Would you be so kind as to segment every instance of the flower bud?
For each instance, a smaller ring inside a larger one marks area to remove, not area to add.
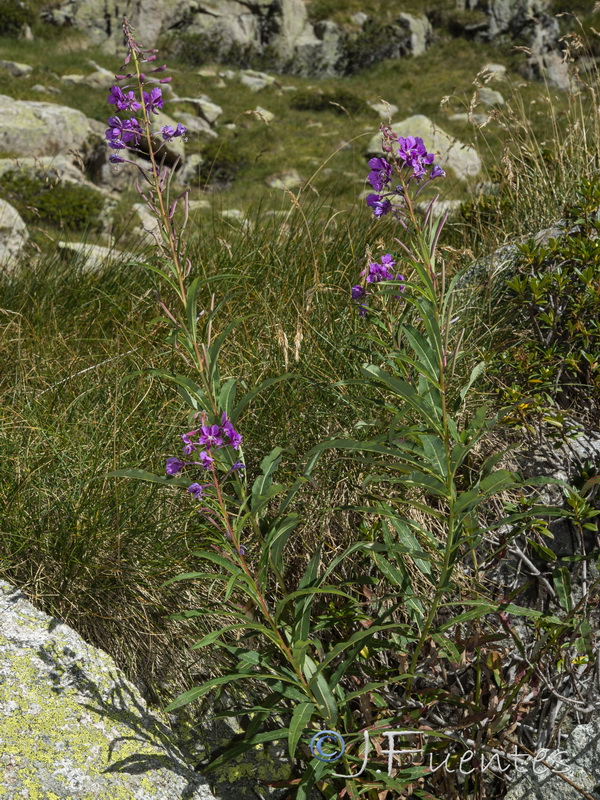
[[[168,83],[172,81],[172,77],[168,77],[164,78],[160,78],[159,82],[164,84]]]

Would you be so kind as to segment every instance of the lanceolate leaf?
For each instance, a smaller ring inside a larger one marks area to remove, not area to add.
[[[312,715],[316,713],[316,706],[312,703],[307,702],[299,704],[295,707],[289,727],[288,742],[288,747],[290,758],[294,759],[297,746],[300,739],[311,719]]]
[[[280,728],[276,730],[254,734],[238,744],[229,745],[224,752],[206,766],[201,770],[208,773],[220,768],[229,761],[263,743],[281,740],[287,737],[289,733],[288,728]]]

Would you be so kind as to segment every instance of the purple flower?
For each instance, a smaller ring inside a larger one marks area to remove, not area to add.
[[[388,199],[376,194],[371,194],[366,198],[367,205],[373,208],[374,217],[380,217],[388,213],[392,207],[391,203]]]
[[[222,426],[223,432],[227,437],[231,446],[237,450],[242,442],[242,436],[234,428],[231,422],[227,417],[226,413],[222,412]]]
[[[161,88],[156,87],[151,90],[150,94],[144,91],[143,96],[147,112],[159,113],[157,111],[163,107],[163,100]]]
[[[198,456],[203,467],[209,470],[214,463],[214,459],[210,455],[209,453],[203,451],[199,453],[199,456]]]
[[[124,102],[125,98],[124,94],[120,87],[114,86],[109,89],[108,103],[117,105],[120,103]]]
[[[174,456],[166,460],[166,467],[165,467],[167,475],[175,475],[181,471],[186,464]]]
[[[353,300],[359,300],[365,297],[366,291],[363,286],[359,284],[352,287],[351,291],[351,295]]]
[[[446,175],[445,171],[438,165],[434,165],[430,173],[430,179],[434,179],[440,177],[445,177]]]
[[[206,486],[201,485],[198,483],[192,483],[187,489],[188,492],[193,495],[194,499],[199,499],[202,497],[204,490]]]
[[[369,263],[367,268],[360,275],[366,276],[367,283],[372,283],[382,281],[394,280],[395,276],[391,270],[396,264],[391,255],[387,254],[381,258],[382,263],[374,262]]]
[[[231,470],[234,471],[246,468],[245,467],[245,466],[242,462],[238,461],[237,461],[232,465]]]
[[[174,130],[172,126],[163,126],[161,129],[162,136],[164,141],[170,141],[172,138],[181,136],[185,133],[187,129],[180,122]]]
[[[377,192],[381,192],[390,183],[392,175],[392,166],[387,162],[385,158],[376,158],[371,159],[368,163],[372,170],[368,176],[368,180]]]
[[[105,130],[105,137],[109,142],[109,146],[115,149],[121,149],[126,147],[131,143],[136,146],[138,145],[142,134],[142,130],[137,119],[133,118],[126,120],[122,120],[116,116],[108,118],[108,123],[110,127]]]
[[[126,93],[123,92],[121,88],[117,86],[114,86],[109,89],[108,103],[116,105],[118,110],[127,110],[136,111],[141,108],[141,104],[137,101],[133,91]]]
[[[115,154],[111,154],[110,156],[109,154],[109,162],[114,163],[124,163],[125,159]]]
[[[220,435],[220,427],[216,425],[209,426],[204,424],[201,428],[201,433],[199,437],[199,443],[209,449],[214,446],[219,447],[223,445],[223,440]]]
[[[198,443],[194,443],[190,438],[198,433],[198,430],[193,430],[181,435],[181,439],[182,439],[184,443],[183,452],[185,455],[189,455],[195,450]]]
[[[435,157],[434,154],[427,153],[422,137],[405,137],[399,136],[398,141],[399,145],[398,150],[398,158],[405,162],[406,166],[412,167],[412,173],[411,178],[415,178],[418,180],[424,176],[428,166],[431,165]]]

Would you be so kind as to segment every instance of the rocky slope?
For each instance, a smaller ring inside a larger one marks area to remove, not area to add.
[[[108,52],[116,52],[122,43],[121,24],[123,14],[129,15],[139,38],[147,46],[154,46],[161,35],[176,36],[178,40],[192,39],[198,42],[208,59],[251,62],[261,58],[275,69],[302,75],[327,76],[348,74],[378,60],[422,53],[434,40],[432,22],[449,21],[438,13],[444,2],[433,5],[423,2],[423,14],[410,14],[399,10],[389,22],[362,12],[354,14],[348,26],[325,19],[311,22],[305,0],[204,0],[185,3],[180,0],[145,0],[123,4],[114,0],[67,0],[56,8],[45,12],[44,19],[57,25],[73,26],[87,33],[94,44],[101,44]],[[452,6],[464,14],[449,17],[453,33],[482,41],[491,41],[500,37],[508,37],[531,50],[525,69],[532,75],[546,78],[554,85],[564,88],[567,84],[566,70],[561,66],[559,22],[549,14],[548,0],[460,0]]]

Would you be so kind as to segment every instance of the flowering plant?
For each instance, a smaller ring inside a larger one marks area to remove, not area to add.
[[[126,19],[124,29],[132,71],[116,78],[135,83],[111,88],[108,100],[118,111],[139,112],[143,119],[111,116],[106,135],[113,163],[125,163],[124,150],[147,156],[150,166],[131,160],[150,188],[141,193],[160,225],[156,262],[147,266],[161,277],[173,298],[160,306],[171,327],[170,341],[188,369],[185,375],[152,371],[174,384],[189,408],[189,425],[181,435],[182,453],[167,457],[164,476],[137,469],[116,470],[112,475],[136,478],[179,490],[196,514],[203,544],[193,553],[204,568],[167,581],[194,580],[199,589],[197,607],[174,618],[221,620],[193,646],[218,648],[230,665],[227,671],[183,693],[165,709],[170,712],[223,687],[243,682],[249,704],[226,713],[249,716],[244,741],[229,747],[203,770],[208,771],[260,744],[285,738],[298,775],[289,781],[298,800],[306,799],[316,785],[326,797],[382,796],[382,786],[397,794],[409,787],[425,798],[417,781],[429,773],[425,765],[391,764],[385,775],[381,750],[362,760],[357,749],[366,734],[399,724],[417,733],[425,723],[435,740],[448,744],[448,730],[473,701],[457,702],[453,685],[441,690],[426,684],[432,672],[448,675],[469,649],[448,634],[457,622],[473,625],[495,610],[510,631],[509,614],[537,614],[490,598],[478,586],[464,596],[456,592],[457,569],[468,556],[478,577],[484,536],[520,516],[519,512],[483,527],[477,512],[495,493],[520,484],[509,471],[495,469],[496,456],[466,479],[459,475],[470,453],[491,427],[484,408],[469,416],[466,401],[483,365],[476,365],[461,385],[455,375],[464,355],[453,321],[452,306],[460,273],[447,285],[443,262],[438,264],[437,244],[446,218],[436,219],[432,199],[421,225],[413,203],[423,187],[444,174],[419,138],[394,139],[388,128],[383,130],[385,158],[371,159],[369,181],[379,194],[366,199],[376,217],[391,212],[403,227],[402,274],[396,271],[400,258],[387,253],[376,262],[370,259],[351,295],[382,336],[364,333],[378,349],[377,362],[364,365],[362,379],[345,381],[364,384],[388,419],[378,421],[378,434],[368,441],[334,439],[318,444],[309,452],[304,470],[290,486],[273,482],[284,451],[277,446],[261,460],[261,473],[250,483],[245,470],[240,423],[244,410],[257,394],[291,375],[271,377],[239,398],[239,380],[220,377],[219,357],[224,341],[240,320],[233,320],[214,336],[217,316],[214,295],[197,311],[206,282],[194,277],[183,238],[187,214],[187,192],[168,203],[170,172],[156,161],[161,148],[185,129],[163,126],[157,147],[149,118],[165,105],[159,85],[150,88],[139,64],[155,60],[155,51],[144,51],[135,41]],[[366,536],[323,565],[322,547],[317,548],[295,586],[289,585],[284,547],[301,519],[291,505],[326,449],[347,450],[378,472],[365,478],[372,504],[363,509],[371,522],[361,527]],[[344,773],[338,772],[320,734],[341,737],[345,737],[340,758]],[[487,720],[495,735],[512,720],[498,708],[489,710]],[[526,670],[506,696],[505,708],[510,708],[526,678]],[[494,541],[484,559],[494,562],[505,545]],[[186,211],[181,227],[174,222],[177,204],[183,197]],[[434,521],[443,534],[436,536],[418,514]],[[381,296],[381,308],[365,304],[370,293]],[[440,613],[447,608],[464,609],[452,620]],[[341,567],[352,564],[354,577],[342,577]],[[440,717],[442,700],[450,707],[449,718]],[[370,489],[383,482],[390,488],[379,494]],[[269,691],[253,699],[257,683]],[[392,492],[398,484],[410,490],[406,495]]]

